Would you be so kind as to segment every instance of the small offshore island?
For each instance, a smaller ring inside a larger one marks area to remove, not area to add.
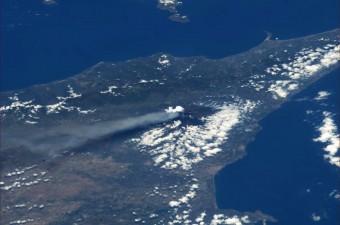
[[[210,225],[227,224],[235,225],[250,224],[269,224],[277,219],[260,208],[253,212],[242,212],[231,209],[218,209],[215,199],[214,176],[225,166],[234,162],[246,155],[245,148],[260,129],[259,122],[293,96],[340,65],[340,29],[290,40],[265,40],[262,44],[243,53],[220,59],[210,59],[202,57],[177,58],[166,54],[159,54],[116,63],[102,62],[77,75],[64,80],[0,94],[0,108],[2,128],[1,139],[1,152],[2,172],[0,182],[2,224],[118,224],[152,224],[159,225],[170,224]]]

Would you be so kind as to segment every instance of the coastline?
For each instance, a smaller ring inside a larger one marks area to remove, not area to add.
[[[216,205],[215,175],[229,162],[235,163],[247,154],[247,147],[254,139],[261,129],[260,121],[271,113],[277,110],[294,95],[305,89],[335,68],[334,66],[299,83],[299,89],[292,91],[286,99],[274,99],[272,93],[264,91],[256,92],[251,87],[241,88],[243,81],[248,81],[250,75],[248,71],[252,64],[240,67],[239,63],[241,59],[255,60],[257,55],[267,60],[267,55],[277,51],[277,42],[265,42],[269,45],[262,44],[244,53],[216,60],[200,57],[178,58],[167,55],[155,55],[145,58],[139,58],[115,64],[101,63],[71,78],[25,89],[28,104],[36,104],[29,98],[44,100],[48,96],[46,109],[55,109],[55,113],[39,112],[40,121],[33,125],[18,121],[17,110],[12,114],[8,113],[6,120],[8,135],[12,134],[17,140],[21,140],[20,135],[29,140],[37,141],[33,135],[47,129],[60,132],[57,128],[64,126],[68,129],[77,131],[78,125],[98,123],[98,118],[104,121],[136,115],[156,110],[161,110],[170,106],[182,105],[189,110],[193,107],[194,115],[190,115],[198,120],[180,122],[180,129],[186,129],[186,123],[204,134],[208,139],[197,140],[204,143],[214,141],[209,132],[221,127],[214,125],[230,120],[235,120],[237,125],[232,124],[230,130],[222,130],[226,138],[219,147],[225,150],[215,156],[205,158],[197,164],[190,164],[183,169],[183,164],[170,164],[174,169],[165,169],[154,163],[155,159],[150,153],[155,152],[153,138],[147,134],[159,133],[159,128],[164,134],[175,135],[164,128],[176,129],[176,125],[166,124],[126,133],[122,135],[112,135],[112,140],[99,137],[95,137],[97,141],[81,150],[70,148],[63,165],[63,157],[59,158],[56,168],[46,163],[36,170],[46,169],[56,181],[72,175],[78,180],[77,192],[70,197],[84,198],[79,193],[86,192],[91,185],[107,188],[106,191],[95,189],[95,195],[106,196],[108,192],[114,196],[113,200],[122,202],[118,205],[124,209],[126,203],[140,210],[145,206],[152,205],[148,212],[160,208],[165,210],[163,215],[169,220],[185,215],[186,208],[192,210],[194,217],[206,209],[211,217],[224,210],[215,211]],[[249,216],[253,221],[270,220],[270,216],[264,215],[257,212],[240,212],[230,210],[223,214],[226,218]],[[93,168],[79,167],[80,162],[94,160],[103,166],[98,170],[93,179]],[[249,98],[255,102],[263,101],[255,110],[248,114],[243,105]],[[137,143],[146,131],[145,148],[127,141],[134,138]],[[212,98],[218,104],[215,108],[208,104],[198,105],[208,98]],[[223,106],[226,112],[238,117],[222,117],[218,112]],[[188,142],[196,142],[196,136],[188,131],[186,134]],[[48,191],[54,183],[38,184],[47,189],[45,198],[50,196]],[[111,183],[100,177],[110,173],[115,180]],[[158,200],[160,204],[155,204],[154,195],[158,196],[159,188],[165,192]],[[93,193],[89,192],[90,201],[100,201],[105,207],[107,199],[92,199]],[[313,42],[318,36],[296,39],[298,43],[308,40]],[[230,69],[238,70],[241,75],[235,79],[230,73]],[[33,188],[23,191],[23,197],[32,196]],[[95,215],[85,206],[81,209],[95,218]],[[14,164],[9,160],[7,170],[16,169]],[[97,109],[95,113],[81,114],[84,110]],[[137,189],[134,184],[137,179],[144,187]],[[18,195],[14,192],[8,192],[8,203],[17,198],[9,198],[11,194]],[[15,99],[19,97],[9,95],[14,92],[1,94]],[[125,216],[126,221],[132,217],[127,210]],[[23,185],[10,187],[21,191]],[[178,145],[175,139],[174,142],[162,147],[164,149],[171,144]],[[299,51],[301,46],[297,45],[292,51]],[[21,146],[17,150],[31,152]],[[49,158],[48,151],[46,157],[53,164],[54,158]],[[145,77],[140,76],[140,70],[149,76]],[[210,123],[200,119],[210,117]],[[170,79],[160,81],[161,75]],[[67,141],[67,135],[61,132],[62,137]],[[196,63],[197,69],[192,69],[192,63]],[[173,73],[180,79],[174,81]],[[177,159],[187,159],[180,154]],[[238,116],[243,113],[246,115],[244,119]],[[284,43],[291,44],[296,43],[292,40]],[[38,141],[45,138],[44,136],[38,136]],[[2,108],[11,110],[11,105]],[[67,189],[62,182],[57,184]],[[47,150],[53,153],[53,146]],[[198,72],[207,76],[197,76]],[[168,82],[166,87],[160,82]],[[75,105],[67,105],[67,100]],[[272,83],[275,77],[269,77]],[[236,99],[230,96],[237,94]],[[183,162],[192,163],[189,159]],[[33,105],[33,110],[39,106]],[[335,35],[330,31],[329,36]],[[287,47],[283,44],[280,49]],[[55,99],[62,101],[55,103]],[[108,169],[113,167],[113,172]],[[225,88],[229,84],[231,88]],[[211,152],[205,152],[210,156]],[[131,196],[122,199],[126,195]],[[118,93],[117,89],[123,92]]]

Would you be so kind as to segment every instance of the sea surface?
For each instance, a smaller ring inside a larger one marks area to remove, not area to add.
[[[42,4],[43,0],[4,0],[0,2],[1,18],[1,38],[0,42],[1,56],[1,90],[8,90],[22,88],[35,84],[48,82],[65,78],[80,72],[100,61],[115,61],[150,55],[159,52],[166,52],[179,56],[190,56],[203,55],[208,57],[217,58],[241,52],[258,44],[266,37],[266,31],[271,32],[274,38],[286,39],[321,32],[340,27],[340,1],[336,0],[226,0],[183,0],[183,4],[178,10],[189,17],[190,22],[185,24],[173,22],[168,19],[169,13],[158,9],[156,0],[103,0],[99,1],[87,0],[55,0],[56,4],[48,5]]]
[[[312,140],[320,135],[316,128],[322,121],[322,112],[326,110],[334,114],[337,124],[339,124],[339,113],[340,85],[340,68],[325,77],[293,98],[290,102],[286,103],[279,109],[261,121],[262,130],[258,133],[255,140],[246,148],[247,156],[235,163],[227,166],[216,176],[217,200],[220,208],[233,209],[244,211],[260,210],[273,216],[278,220],[277,225],[288,225],[292,224],[307,225],[313,224],[336,225],[340,220],[339,210],[340,206],[340,201],[335,199],[331,193],[335,190],[339,193],[340,185],[339,168],[328,163],[323,157],[325,144],[316,143]],[[313,100],[318,91],[326,91],[330,91],[331,95],[327,100],[320,102]]]

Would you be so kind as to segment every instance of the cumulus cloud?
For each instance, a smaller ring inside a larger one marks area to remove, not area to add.
[[[319,101],[326,100],[331,94],[330,92],[324,91],[320,91],[316,94],[318,95],[314,98],[314,100]]]
[[[7,105],[0,106],[0,117],[6,117],[7,113],[14,113],[18,114],[20,111],[20,116],[18,116],[18,120],[25,120],[25,124],[37,124],[40,119],[39,114],[43,112],[47,114],[57,114],[61,112],[77,112],[80,114],[87,114],[92,113],[96,111],[96,109],[83,109],[80,107],[72,105],[68,102],[69,100],[81,98],[83,94],[76,93],[71,85],[68,85],[67,88],[68,88],[66,96],[57,96],[56,99],[58,101],[51,104],[45,105],[36,104],[34,100],[24,101],[20,99],[17,93],[10,97],[9,98],[11,103]]]
[[[165,111],[169,113],[184,112],[184,108],[181,106],[171,107],[170,105],[170,107],[165,110]]]
[[[298,88],[298,84],[297,82],[305,80],[314,75],[336,64],[340,61],[340,45],[328,44],[322,48],[308,49],[303,49],[295,55],[293,60],[291,62],[279,65],[274,65],[266,69],[267,74],[280,77],[281,78],[270,85],[267,91],[272,92],[275,99],[280,98],[286,98],[290,93]]]
[[[338,167],[340,167],[340,157],[338,156],[338,152],[340,148],[340,138],[337,127],[330,112],[323,112],[324,120],[323,118],[322,124],[317,128],[318,132],[319,130],[320,136],[314,139],[314,141],[319,142],[326,144],[327,145],[323,148],[326,153],[324,156],[325,159],[329,161],[329,163]]]
[[[139,138],[134,140],[143,152],[146,152],[151,155],[156,166],[166,169],[173,169],[180,168],[186,170],[191,169],[193,165],[201,161],[205,158],[213,156],[222,151],[221,146],[228,139],[229,133],[232,129],[237,124],[242,120],[242,116],[253,110],[256,105],[256,102],[245,101],[237,104],[227,104],[219,107],[217,112],[209,116],[202,119],[203,125],[192,125],[182,126],[181,121],[177,120],[172,123],[165,126],[152,129],[146,132]],[[180,112],[184,109],[180,107],[170,109],[169,112]]]

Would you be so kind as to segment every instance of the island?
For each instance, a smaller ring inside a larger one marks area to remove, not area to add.
[[[259,122],[293,96],[339,66],[340,56],[340,28],[331,31],[289,40],[275,40],[267,39],[257,46],[242,53],[218,59],[210,59],[202,56],[186,57],[177,57],[164,53],[118,62],[101,62],[82,72],[67,79],[46,84],[37,85],[24,89],[0,93],[1,141],[1,176],[0,180],[1,202],[1,224],[9,224],[59,225],[64,224],[106,224],[129,225],[133,224],[170,225],[267,224],[278,219],[259,209],[253,212],[241,212],[234,209],[219,209],[215,200],[214,176],[224,167],[246,156],[246,148],[261,128]]]

